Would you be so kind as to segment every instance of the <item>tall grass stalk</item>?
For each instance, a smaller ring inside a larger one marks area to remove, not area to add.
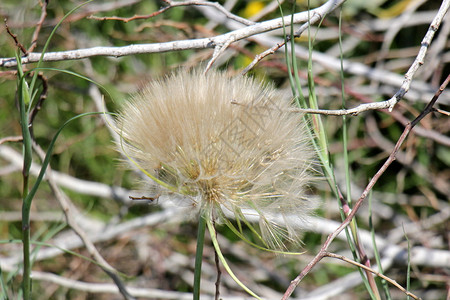
[[[373,222],[372,211],[372,190],[369,194],[368,198],[369,214],[369,227],[370,229],[373,248],[375,259],[379,269],[379,273],[383,274],[384,276],[384,272],[383,267],[381,263],[380,253],[379,253],[376,241],[375,234],[375,230]],[[391,297],[388,284],[386,280],[382,278],[381,280],[382,288],[383,286],[384,295],[387,300],[391,300]]]
[[[295,45],[293,28],[291,25],[290,38],[291,54],[285,46],[286,60],[288,67],[289,77],[293,92],[298,105],[303,108],[307,107],[317,109],[318,105],[315,89],[314,77],[312,67],[312,54],[315,38],[311,33],[311,27],[308,25],[308,40],[309,58],[307,64],[308,104],[303,94],[298,74],[297,62],[295,54]],[[336,198],[341,199],[334,173],[328,150],[328,143],[323,123],[320,115],[312,115],[310,117],[313,131],[315,135],[313,140],[313,144],[316,150],[318,155],[327,180]],[[347,198],[346,203],[351,205],[351,181],[349,168],[347,125],[346,127],[347,116],[343,116],[343,143],[344,149],[345,173],[347,192]],[[356,249],[361,246],[359,242],[356,222],[354,218],[350,224],[351,237],[348,227],[345,230],[349,246],[354,258],[358,258]],[[364,275],[363,271],[359,269],[363,281],[372,299],[379,299],[378,292],[373,280],[368,280]],[[343,59],[342,54],[342,45],[341,34],[339,34],[339,44],[341,51],[341,72],[342,94],[342,104],[345,109],[344,75],[342,63]],[[286,43],[288,40],[285,29],[285,25],[283,27]],[[341,217],[344,220],[346,216],[341,208]],[[339,22],[339,32],[341,32],[341,16]],[[295,11],[295,2],[293,7],[292,16]],[[343,203],[339,203],[342,209]],[[308,2],[308,13],[309,11],[309,0]],[[368,274],[369,278],[374,276]],[[281,15],[282,11],[280,7]]]
[[[19,51],[16,52],[17,68],[17,97],[19,105],[20,122],[23,140],[23,152],[24,162],[22,172],[23,179],[22,196],[22,232],[23,254],[23,276],[22,283],[23,299],[28,300],[31,295],[31,271],[30,248],[30,211],[33,198],[45,172],[47,165],[42,165],[40,180],[37,180],[31,191],[29,191],[30,169],[32,162],[32,139],[30,131],[29,115],[33,107],[34,99],[37,99],[38,91],[36,87],[38,72],[34,72],[29,87],[26,78],[32,70],[24,74]],[[43,58],[52,37],[62,22],[73,12],[82,6],[92,1],[90,0],[79,5],[66,14],[58,23],[52,31],[44,46],[37,68],[42,64]],[[47,154],[49,158],[50,148]]]
[[[20,119],[20,123],[22,131],[23,143],[23,154],[24,160],[22,172],[23,180],[22,195],[23,199],[22,204],[22,232],[23,254],[23,278],[22,283],[23,299],[27,300],[30,299],[31,287],[31,280],[30,275],[31,271],[30,250],[30,218],[31,198],[29,197],[29,182],[30,170],[32,162],[32,142],[28,124],[29,114],[26,107],[30,102],[30,95],[23,71],[20,58],[19,53],[16,53],[18,77],[17,82],[17,93],[19,105]]]
[[[206,226],[206,217],[202,215],[199,218],[197,238],[196,254],[195,261],[194,279],[193,290],[193,300],[200,300],[200,292],[201,274],[203,254],[204,239]]]
[[[410,282],[411,262],[410,264],[411,246],[410,241],[404,229],[403,224],[402,226],[403,230],[407,243],[407,249],[408,253],[407,258],[407,271],[406,286],[406,290],[409,291],[410,289]],[[407,300],[411,299],[410,298],[409,294],[407,297]]]
[[[342,127],[343,135],[343,150],[346,187],[346,200],[350,210],[352,205],[351,188],[350,162],[348,152],[348,143],[347,116],[343,114],[342,119],[343,123]],[[339,38],[340,60],[341,89],[342,109],[346,109],[345,80],[343,64],[342,33],[342,8],[339,14]],[[365,271],[367,277],[363,276],[363,271],[359,269],[363,281],[372,299],[381,300],[380,295],[373,275],[371,272]],[[357,222],[354,217],[349,224],[353,239],[353,242],[348,239],[351,248],[356,248],[361,257],[365,252],[359,238]],[[353,249],[352,251],[353,257],[357,259],[357,255]],[[342,215],[342,220],[344,220],[346,216]],[[347,237],[349,232],[346,229]]]

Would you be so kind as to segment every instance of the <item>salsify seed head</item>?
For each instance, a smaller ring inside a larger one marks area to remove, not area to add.
[[[192,207],[204,217],[219,221],[224,219],[226,215],[234,215],[239,222],[248,217],[259,217],[260,234],[269,247],[282,248],[285,240],[298,241],[297,230],[292,222],[307,216],[316,205],[307,198],[308,185],[313,180],[314,152],[309,143],[309,134],[300,114],[292,111],[291,101],[282,93],[249,77],[229,78],[225,73],[211,70],[206,74],[196,71],[186,71],[182,70],[149,84],[124,105],[117,120],[117,129],[122,139],[119,149],[153,179],[164,187],[167,192],[180,194],[191,203]]]

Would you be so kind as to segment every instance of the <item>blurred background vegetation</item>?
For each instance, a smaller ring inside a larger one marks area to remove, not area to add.
[[[442,253],[442,266],[412,261],[411,290],[425,299],[445,299],[449,285],[449,231],[450,159],[449,142],[450,120],[446,114],[434,113],[423,120],[402,147],[397,159],[380,179],[373,191],[373,227],[369,227],[368,206],[363,207],[356,218],[361,229],[374,232],[387,243],[407,250],[407,241],[402,228],[406,231],[411,247],[424,255]],[[78,114],[102,110],[93,100],[91,82],[57,70],[67,70],[86,76],[99,83],[106,89],[105,102],[108,111],[115,111],[121,103],[148,81],[164,75],[177,68],[198,66],[208,61],[213,53],[212,48],[120,57],[94,57],[87,59],[44,63],[45,67],[57,69],[42,71],[48,86],[47,97],[33,124],[35,141],[45,150],[54,134],[65,121]],[[164,6],[164,1],[95,1],[79,9],[62,24],[51,41],[49,52],[104,46],[123,46],[132,44],[153,43],[208,37],[228,32],[226,25],[208,18],[197,6],[176,7],[152,18],[125,22],[114,20],[96,20],[88,16],[113,16],[128,17],[149,14]],[[441,5],[440,1],[367,1],[349,0],[342,7],[342,33],[344,59],[393,74],[404,75],[414,60],[432,19]],[[196,222],[181,222],[175,217],[155,225],[136,227],[113,238],[96,242],[101,253],[110,264],[127,276],[122,279],[130,286],[192,293],[193,260],[195,255]],[[408,122],[418,115],[449,73],[450,47],[448,39],[450,21],[447,15],[432,44],[424,64],[413,80],[424,85],[424,89],[413,89],[392,111],[372,111],[348,118],[349,164],[355,202],[370,179],[382,165]],[[84,117],[70,124],[58,139],[51,162],[51,169],[85,181],[132,190],[140,189],[139,175],[123,168],[107,127],[100,117]],[[313,257],[329,233],[336,227],[304,230],[304,256],[277,256],[248,246],[225,228],[218,228],[227,257],[235,267],[235,272],[269,299],[279,299],[289,283]],[[22,184],[21,167],[5,149],[21,153],[21,143],[2,140],[0,158],[0,257],[3,298],[16,299],[20,289],[20,243],[12,242],[21,239],[21,202]],[[125,197],[101,197],[63,187],[64,192],[87,220],[105,229],[166,210],[164,205],[131,202]],[[326,299],[325,287],[339,291],[329,297],[336,299],[369,299],[368,293],[362,284],[339,290],[348,283],[338,281],[356,273],[353,266],[325,258],[302,282],[296,292],[297,298]],[[57,200],[47,184],[43,182],[34,200],[32,210],[32,239],[52,244],[70,233]],[[81,282],[112,283],[111,279],[97,266],[84,258],[68,253],[35,260],[32,270],[55,274]],[[39,1],[3,0],[0,4],[0,13],[20,42],[28,48],[41,13]],[[348,108],[364,102],[390,99],[399,86],[349,71],[345,73],[345,93]],[[16,76],[13,68],[0,68],[0,139],[21,135],[16,98]],[[339,109],[343,105],[340,98],[341,72],[314,61],[313,71],[319,105],[323,109]],[[44,279],[33,281],[33,299],[121,299],[117,294],[72,288]],[[237,75],[260,53],[269,48],[254,39],[234,43],[215,65]],[[315,25],[310,29],[315,35],[314,50],[333,58],[339,58],[339,10],[325,18],[319,28]],[[284,51],[279,51],[261,61],[250,73],[267,82],[273,82],[281,89],[290,90]],[[342,117],[323,116],[330,152],[338,181],[345,191],[342,136]],[[49,1],[45,20],[34,51],[40,53],[54,25],[81,1]],[[339,204],[324,181],[315,188],[314,195],[322,204],[316,217],[339,222]],[[235,14],[251,20],[273,1],[231,1],[218,1]],[[407,260],[404,254],[392,257],[381,248],[380,256],[391,260],[385,274],[406,287]],[[205,294],[212,294],[215,272],[213,248],[207,243],[205,250]],[[17,48],[3,23],[0,27],[0,57],[13,57]],[[246,295],[225,277],[222,292],[224,299],[231,295]],[[333,242],[331,251],[351,257],[345,239]],[[306,59],[298,58],[299,74],[306,89]],[[439,101],[438,108],[449,111],[450,94],[444,93]],[[256,21],[262,21],[280,17],[280,10],[275,8]],[[390,286],[392,299],[407,298],[399,290]],[[308,2],[298,0],[295,5],[296,12],[307,10]],[[298,46],[308,47],[307,32],[295,41]],[[292,12],[293,2],[286,1],[281,4],[285,15]],[[83,246],[69,249],[89,257]],[[310,1],[310,7],[315,8],[324,1]],[[30,70],[34,64],[24,66]],[[34,162],[41,163],[36,155]]]

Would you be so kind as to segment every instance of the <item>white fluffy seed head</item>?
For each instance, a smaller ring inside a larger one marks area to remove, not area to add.
[[[252,211],[259,216],[262,237],[270,247],[283,248],[284,240],[298,241],[297,231],[285,217],[293,215],[302,220],[316,205],[308,200],[306,190],[313,177],[314,151],[310,146],[308,133],[300,114],[292,112],[291,102],[281,93],[270,86],[266,86],[249,77],[230,78],[224,73],[212,70],[205,75],[198,71],[180,71],[160,80],[152,82],[125,104],[117,120],[117,129],[123,140],[120,150],[135,161],[141,168],[162,182],[172,190],[190,199],[193,206],[199,209],[204,216],[219,220],[224,217],[224,208],[239,218],[246,217],[245,211]]]

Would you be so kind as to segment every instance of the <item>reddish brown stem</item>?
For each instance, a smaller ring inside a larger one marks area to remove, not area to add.
[[[336,254],[328,252],[326,252],[324,256],[325,257],[337,258],[351,264],[361,268],[382,278],[395,286],[400,290],[406,294],[406,295],[411,297],[417,300],[421,299],[409,291],[408,291],[399,284],[394,280],[376,271],[371,268],[357,262],[351,260],[341,255]]]
[[[13,39],[17,47],[26,55],[28,54],[27,50],[25,48],[19,41],[17,37],[10,29],[7,23],[7,19],[6,18],[4,19],[5,27],[7,32]]]
[[[287,300],[300,282],[323,257],[327,256],[327,250],[332,241],[336,238],[343,229],[348,226],[372,188],[381,176],[395,159],[396,154],[405,140],[412,128],[424,118],[425,116],[434,111],[433,106],[436,102],[441,94],[448,84],[450,80],[450,74],[448,76],[431,100],[421,113],[410,123],[406,126],[390,155],[383,165],[372,178],[366,187],[350,213],[349,213],[347,217],[335,231],[329,235],[318,253],[313,259],[290,284],[282,298],[282,300]]]

